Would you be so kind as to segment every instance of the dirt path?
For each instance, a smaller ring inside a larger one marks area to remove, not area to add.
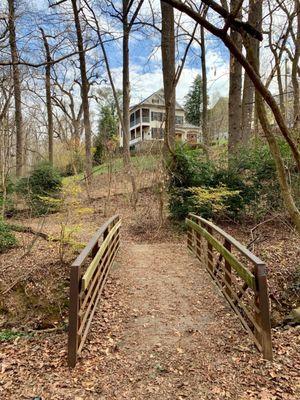
[[[287,346],[284,351],[279,352],[273,365],[262,360],[237,319],[220,296],[204,270],[195,259],[187,253],[185,244],[160,243],[156,244],[135,244],[124,241],[108,283],[104,298],[95,318],[83,355],[75,369],[70,372],[66,366],[66,334],[41,335],[30,339],[26,338],[3,345],[0,356],[2,362],[0,399],[31,399],[35,396],[41,396],[43,400],[63,399],[68,400],[123,400],[163,400],[172,399],[206,400],[237,399],[286,400],[299,398],[298,365],[291,361],[291,349]]]

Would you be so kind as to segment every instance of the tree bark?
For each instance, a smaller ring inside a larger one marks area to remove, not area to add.
[[[52,109],[51,86],[51,56],[49,44],[46,36],[43,29],[40,28],[42,35],[45,50],[46,54],[46,61],[47,63],[45,67],[45,83],[46,99],[47,117],[48,121],[47,125],[48,131],[48,158],[51,165],[53,165],[54,152],[53,149],[53,140],[54,136],[53,131],[53,113]]]
[[[14,95],[15,113],[16,139],[16,173],[17,177],[21,177],[23,173],[24,159],[24,135],[23,128],[22,107],[21,90],[20,75],[19,68],[17,64],[19,59],[17,45],[16,41],[15,20],[16,19],[15,12],[15,0],[8,0],[9,12],[8,24],[9,34],[9,40],[11,55],[12,62]]]
[[[242,136],[241,132],[242,124],[242,106],[241,102],[242,86],[242,67],[240,64],[232,54],[230,54],[230,67],[229,90],[228,125],[228,154],[229,158],[235,154],[241,143]],[[230,35],[231,39],[235,44],[237,48],[241,53],[242,50],[242,40],[241,35],[237,32],[235,30],[231,29]],[[239,5],[240,1],[238,0],[231,0],[230,5],[230,9],[233,13]],[[241,11],[239,11],[237,15],[241,18]]]
[[[131,24],[128,20],[128,15],[131,5],[129,0],[123,0],[123,125],[123,159],[125,171],[129,176],[131,182],[132,190],[132,205],[135,210],[138,200],[138,194],[134,172],[132,169],[130,153],[130,78],[129,63],[130,65],[129,56],[129,37],[131,28]]]
[[[205,32],[203,26],[200,26],[201,46],[201,59],[202,81],[202,95],[203,99],[202,110],[202,128],[203,142],[205,146],[209,146],[211,141],[211,139],[209,135],[208,126],[208,106],[207,83],[206,60],[206,53]]]
[[[86,157],[85,164],[85,171],[87,179],[90,180],[92,176],[92,167],[91,138],[92,134],[91,129],[90,115],[89,104],[89,84],[87,76],[86,67],[85,52],[84,48],[82,32],[79,15],[79,11],[77,7],[77,0],[71,0],[73,9],[75,28],[76,28],[77,44],[79,55],[80,68],[81,78],[81,93],[83,109],[84,124],[85,136],[85,153]]]
[[[174,21],[174,8],[161,0],[162,27],[161,39],[162,61],[165,103],[166,113],[165,124],[164,147],[166,152],[168,152],[173,148],[175,140],[175,106],[176,102],[175,65],[175,44]]]
[[[298,75],[298,69],[300,57],[300,0],[295,0],[295,11],[297,18],[297,29],[295,45],[295,53],[294,58],[292,64],[292,81],[294,98],[293,105],[293,113],[294,125],[293,123],[295,129],[300,129],[300,111],[299,88],[299,83],[297,73]]]
[[[123,115],[123,152],[124,165],[128,170],[130,163],[130,86],[129,63],[129,36],[130,32],[128,26],[128,19],[126,10],[128,5],[128,0],[124,0],[123,3],[123,13],[124,17],[123,22],[123,73]]]
[[[247,73],[245,73],[244,76],[243,99],[242,102],[242,143],[245,147],[248,145],[250,140],[253,116],[254,104],[254,86],[252,82]],[[252,25],[259,30],[259,26],[261,25],[262,15],[262,2],[259,0],[249,0],[248,22]],[[250,44],[254,51],[259,58],[259,42],[253,38],[249,38]]]

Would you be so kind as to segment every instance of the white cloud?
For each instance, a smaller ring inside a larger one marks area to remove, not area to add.
[[[158,90],[163,87],[163,77],[161,67],[160,58],[159,62],[155,63],[154,68],[150,71],[147,65],[130,64],[131,99],[131,105],[136,104]],[[207,73],[209,97],[213,99],[219,96],[228,96],[228,91],[229,67],[227,62],[222,59],[217,53],[208,50],[207,57]],[[182,72],[176,91],[177,101],[182,104],[184,103],[184,99],[188,92],[195,78],[201,72],[199,64],[199,69],[192,67],[185,67]],[[115,82],[118,88],[122,88],[122,67],[119,67],[112,70]]]

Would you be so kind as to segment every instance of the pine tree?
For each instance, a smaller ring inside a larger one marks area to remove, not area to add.
[[[118,133],[118,119],[115,101],[109,90],[103,90],[99,93],[100,111],[100,115],[98,129],[98,134],[94,141],[95,151],[94,156],[94,160],[97,164],[101,164],[103,161],[103,159],[108,142],[116,137]]]
[[[186,121],[189,123],[197,126],[201,126],[202,112],[202,105],[203,101],[202,88],[202,79],[200,75],[197,75],[195,79],[189,92],[185,98],[186,99],[185,106],[185,111]]]

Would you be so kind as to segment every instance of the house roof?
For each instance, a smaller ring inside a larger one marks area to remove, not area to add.
[[[138,108],[143,105],[148,105],[160,107],[164,107],[165,105],[164,93],[164,89],[162,88],[160,89],[149,96],[145,99],[143,100],[139,103],[131,107],[130,110],[131,111]],[[153,97],[157,97],[160,99],[161,103],[162,104],[156,104],[151,102],[151,100]],[[179,110],[184,110],[182,106],[176,101],[176,109]]]

